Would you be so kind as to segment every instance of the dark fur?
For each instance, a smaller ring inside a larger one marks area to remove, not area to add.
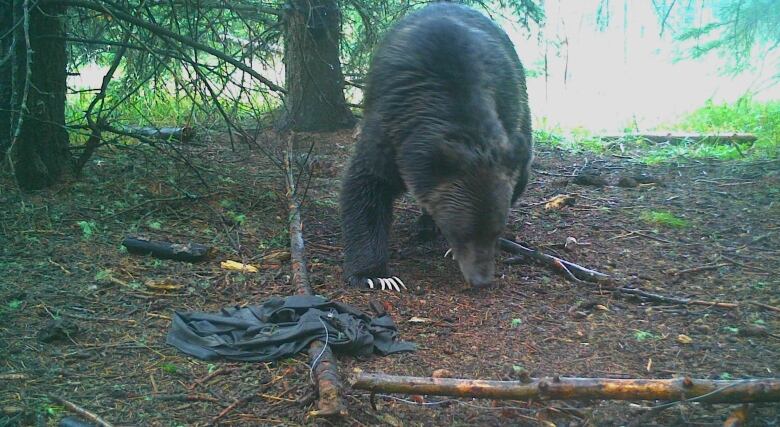
[[[367,278],[387,277],[388,241],[394,199],[409,189],[425,212],[429,212],[453,248],[469,244],[484,248],[482,260],[493,253],[491,248],[505,224],[508,210],[525,188],[532,155],[531,128],[523,69],[510,40],[498,26],[478,12],[461,5],[442,3],[429,6],[406,17],[390,30],[375,52],[368,76],[364,102],[364,118],[360,137],[345,175],[341,196],[342,225],[345,248],[345,276],[352,285],[364,285]]]

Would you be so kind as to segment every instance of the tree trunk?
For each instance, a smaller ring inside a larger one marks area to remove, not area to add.
[[[13,26],[13,20],[11,4],[11,0],[0,0],[0,38],[0,70],[0,160],[4,160],[4,156],[11,140],[11,118],[10,109],[11,87],[11,65],[10,57],[5,56],[10,54],[12,35],[8,33]]]
[[[324,131],[352,127],[356,121],[346,103],[344,95],[344,80],[339,59],[340,37],[340,10],[335,0],[290,0],[286,16],[284,64],[287,94],[283,115],[280,124],[281,128],[302,131]]]
[[[39,189],[58,182],[71,167],[71,160],[68,150],[68,136],[65,126],[66,70],[67,61],[64,37],[64,24],[60,16],[65,11],[64,7],[50,4],[40,5],[22,0],[3,0],[12,5],[11,25],[18,23],[13,31],[14,48],[10,63],[10,73],[2,74],[2,87],[10,86],[10,129],[11,159],[16,180],[20,187],[25,190]],[[25,7],[29,7],[29,14],[25,19]]]

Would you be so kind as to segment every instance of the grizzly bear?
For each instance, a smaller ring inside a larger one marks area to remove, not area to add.
[[[532,155],[531,122],[523,67],[508,36],[497,24],[473,9],[452,3],[440,3],[425,7],[406,16],[391,28],[374,52],[366,81],[362,128],[342,182],[340,204],[344,249],[344,277],[350,285],[364,288],[401,290],[405,283],[388,272],[388,241],[393,215],[393,201],[406,191],[410,192],[425,216],[429,216],[446,240],[466,282],[474,289],[491,285],[494,276],[497,239],[504,229],[510,208],[526,187]]]

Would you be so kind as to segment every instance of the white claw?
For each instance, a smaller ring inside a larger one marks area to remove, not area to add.
[[[408,289],[407,288],[403,282],[399,277],[395,276],[392,277],[401,285],[399,286],[403,287],[404,289]]]
[[[370,289],[374,289],[374,284],[372,280],[371,279],[367,279],[368,284]]]
[[[445,258],[449,256],[452,252],[452,249],[450,248],[445,252],[444,256]]]
[[[378,278],[378,279],[380,282],[381,286],[381,290],[383,290],[383,292],[386,288],[386,283],[384,278]]]
[[[400,292],[400,288],[393,278],[392,277],[387,279],[395,290],[395,291]]]

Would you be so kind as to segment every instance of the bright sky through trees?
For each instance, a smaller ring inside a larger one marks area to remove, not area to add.
[[[720,54],[709,54],[697,60],[681,60],[692,43],[683,44],[674,40],[673,31],[682,30],[682,23],[669,20],[662,36],[660,20],[652,1],[548,0],[545,4],[547,18],[544,33],[547,42],[538,43],[535,37],[528,39],[523,31],[501,22],[509,30],[521,57],[528,68],[541,74],[529,80],[529,94],[535,118],[545,117],[551,122],[566,127],[581,126],[594,131],[618,131],[633,124],[634,115],[640,128],[648,128],[663,122],[673,121],[681,114],[702,106],[710,98],[717,102],[735,100],[748,91],[755,91],[753,98],[760,101],[780,99],[780,84],[771,78],[776,74],[780,49],[775,49],[770,56],[759,55],[744,73],[734,77],[721,71],[728,64]],[[599,3],[608,4],[609,25],[600,32],[597,23]],[[712,18],[710,9],[693,9],[694,24],[700,19],[706,22]],[[545,46],[547,50],[547,81],[543,77]]]

